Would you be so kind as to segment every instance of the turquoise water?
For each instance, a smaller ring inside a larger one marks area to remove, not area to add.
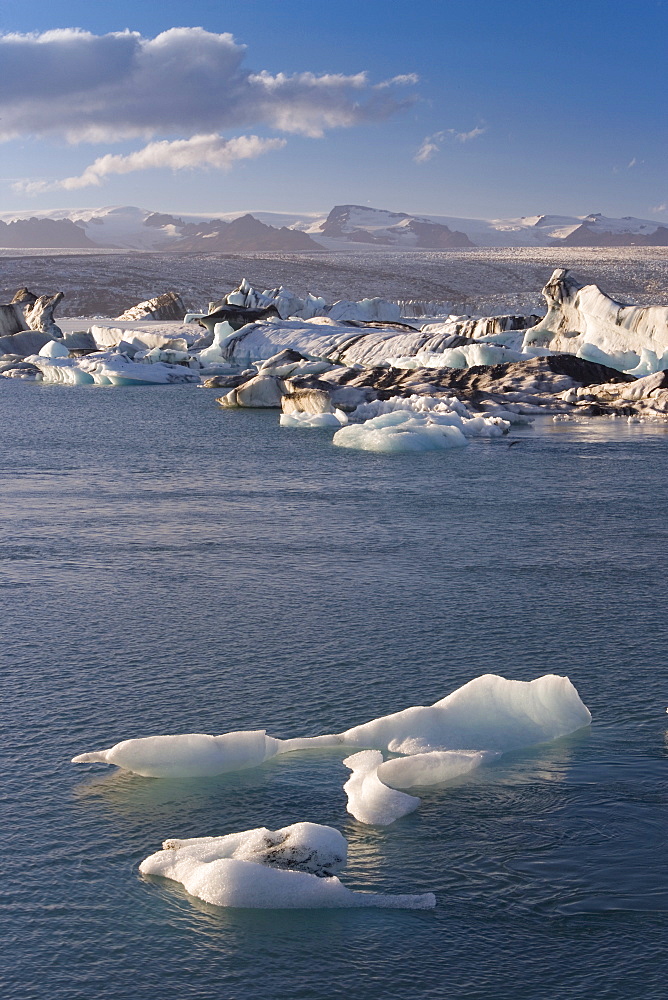
[[[3,858],[4,995],[10,998],[305,1000],[344,996],[372,998],[657,998],[664,995],[666,908],[666,670],[665,547],[667,534],[668,429],[604,421],[581,425],[545,423],[513,432],[522,441],[474,441],[465,449],[436,454],[382,456],[331,447],[331,431],[281,430],[275,411],[223,412],[214,403],[215,392],[180,386],[115,390],[45,386],[1,380],[2,606]],[[567,673],[594,714],[592,729],[508,757],[461,783],[424,793],[420,810],[384,829],[362,826],[345,812],[343,753],[292,754],[236,775],[192,781],[156,781],[101,767],[69,765],[70,756],[132,736],[263,727],[278,737],[336,731],[407,705],[430,703],[485,671],[527,680],[547,672]],[[142,880],[136,867],[168,837],[219,834],[265,825],[273,829],[303,819],[339,827],[351,844],[345,884],[368,891],[437,893],[435,911],[224,911],[199,903],[172,883]]]

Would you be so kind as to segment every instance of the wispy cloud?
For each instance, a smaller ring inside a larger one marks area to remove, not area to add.
[[[415,163],[423,163],[428,161],[438,152],[445,137],[445,132],[439,132],[431,134],[425,138],[415,154],[414,159]]]
[[[473,140],[487,131],[487,126],[478,126],[466,132],[460,132],[454,129],[443,130],[426,136],[413,158],[416,163],[423,163],[429,161],[435,154],[439,152],[446,140],[457,141],[461,143],[465,143]]]
[[[454,136],[458,141],[463,143],[468,142],[476,138],[486,132],[486,127],[476,127],[467,132],[457,132],[453,130],[449,131],[454,132]]]
[[[64,29],[37,34],[7,34],[0,36],[0,77],[3,82],[0,103],[0,141],[25,136],[64,137],[70,142],[107,142],[216,133],[229,129],[264,126],[284,132],[319,137],[328,129],[381,121],[412,102],[411,95],[395,96],[395,88],[416,84],[417,76],[408,73],[374,85],[363,72],[351,75],[335,74],[253,72],[243,66],[247,49],[227,33],[212,33],[200,28],[172,28],[150,39],[129,31],[99,35],[77,29]]]
[[[652,207],[651,211],[655,213],[664,213],[668,211],[668,202],[664,202]]]
[[[12,185],[15,191],[26,194],[37,194],[59,189],[74,190],[92,186],[99,186],[109,175],[120,175],[149,169],[164,168],[179,170],[199,168],[229,169],[239,160],[255,158],[267,152],[283,147],[287,141],[281,138],[265,139],[254,135],[225,139],[217,134],[193,136],[189,139],[170,141],[155,141],[128,155],[118,155],[108,154],[98,158],[79,175],[52,182],[38,181],[21,181]]]

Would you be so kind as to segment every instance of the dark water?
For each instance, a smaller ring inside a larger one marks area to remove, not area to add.
[[[668,530],[668,430],[603,421],[584,427],[552,423],[518,433],[522,443],[481,442],[447,453],[383,457],[331,447],[331,432],[280,430],[275,412],[222,412],[210,392],[184,387],[117,389],[46,387],[0,380],[1,478],[3,816],[3,995],[9,998],[300,1000],[345,996],[372,998],[658,998],[666,994],[666,646],[665,553]],[[288,756],[236,775],[196,781],[160,781],[68,763],[71,755],[136,735],[265,727],[277,737],[337,731],[388,711],[436,700],[476,675],[491,671],[526,680],[550,671],[569,675],[595,716],[591,730],[510,756],[467,781],[424,794],[421,810],[384,829],[364,827],[346,813],[341,755],[332,751]],[[301,820],[332,824],[350,840],[350,864],[343,881],[353,888],[391,892],[435,891],[436,911],[224,911],[194,901],[170,883],[141,880],[136,866],[165,839],[284,825]]]

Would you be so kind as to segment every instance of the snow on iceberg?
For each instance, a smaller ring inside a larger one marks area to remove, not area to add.
[[[381,907],[423,909],[435,907],[435,896],[430,893],[394,896],[351,891],[342,884],[336,875],[347,863],[347,844],[340,832],[332,828],[311,823],[299,823],[274,831],[262,828],[224,836],[165,841],[163,848],[143,861],[139,869],[142,874],[164,877],[181,883],[189,894],[215,906],[249,908],[318,908]]]

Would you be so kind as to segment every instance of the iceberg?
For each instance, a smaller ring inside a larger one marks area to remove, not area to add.
[[[45,355],[30,355],[26,360],[38,368],[41,373],[41,380],[45,383],[60,383],[72,385],[92,384],[122,386],[145,385],[162,385],[200,382],[200,376],[189,368],[181,364],[171,364],[147,358],[143,361],[134,361],[124,354],[111,350],[89,354],[80,358]]]
[[[382,753],[377,750],[364,750],[346,758],[343,762],[353,773],[343,787],[348,797],[347,810],[358,820],[366,824],[387,825],[418,808],[421,800],[400,790],[417,786],[440,785],[469,773],[484,763],[499,756],[497,752],[437,751],[421,752],[409,756],[383,761]]]
[[[387,750],[394,753],[413,754],[434,750],[508,751],[523,748],[564,736],[590,724],[592,716],[567,677],[549,674],[528,682],[507,679],[497,675],[487,674],[474,679],[431,706],[418,706],[372,720],[341,733],[340,738],[345,745]]]
[[[463,447],[468,443],[460,428],[441,420],[437,416],[417,415],[409,410],[400,409],[367,420],[360,424],[349,424],[334,433],[333,442],[335,446],[385,453],[418,452]]]
[[[390,787],[379,778],[378,771],[383,765],[382,752],[375,750],[365,750],[348,757],[342,762],[353,772],[343,787],[348,797],[347,810],[362,823],[377,825],[389,825],[399,818],[416,810],[420,804],[420,799]]]
[[[590,724],[592,716],[568,678],[550,674],[525,682],[488,674],[474,679],[431,706],[417,706],[358,725],[338,734],[280,739],[268,736],[265,730],[241,731],[215,736],[203,734],[164,735],[124,740],[108,749],[83,753],[73,758],[72,763],[109,763],[147,777],[191,777],[212,776],[241,768],[256,766],[278,754],[321,747],[344,747],[381,750],[408,755],[439,751],[503,752],[549,741],[568,734]],[[397,777],[402,768],[394,760],[381,774],[388,778],[388,785],[406,783],[399,787],[410,787],[417,774],[423,779],[438,773],[438,781],[446,780],[451,766],[459,767],[454,758],[425,758]]]
[[[647,375],[664,367],[668,358],[668,306],[643,307],[621,303],[608,296],[595,285],[580,285],[567,269],[559,268],[554,271],[543,292],[548,308],[546,318],[525,332],[523,350],[536,346],[544,347],[554,352],[566,352],[623,371]]]
[[[278,752],[280,741],[267,737],[265,730],[231,732],[220,736],[201,734],[164,735],[124,740],[105,750],[83,753],[73,758],[72,763],[86,763],[97,762],[113,764],[145,777],[178,778],[207,777],[258,765]]]
[[[407,398],[397,396],[360,405],[354,410],[349,423],[334,434],[333,443],[337,446],[386,453],[415,452],[465,447],[470,437],[497,437],[508,433],[511,423],[496,416],[473,415],[466,405],[454,398],[439,398],[414,394]]]
[[[225,836],[165,841],[162,849],[144,860],[138,868],[143,875],[158,876],[181,883],[189,894],[215,906],[247,908],[324,908],[373,907],[419,909],[434,908],[434,894],[390,895],[352,891],[343,885],[335,873],[344,869],[347,858],[347,844],[340,832],[330,827],[302,822],[275,831],[260,828]]]

